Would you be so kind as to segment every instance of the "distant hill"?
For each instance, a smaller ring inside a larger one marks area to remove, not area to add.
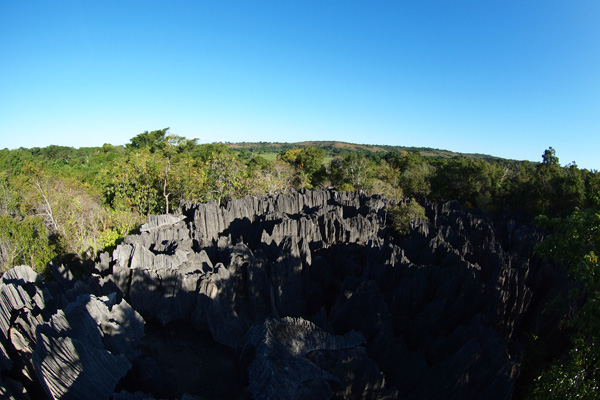
[[[502,158],[484,154],[462,153],[439,149],[424,147],[413,147],[382,145],[359,144],[336,141],[305,141],[301,142],[290,143],[278,142],[248,142],[224,143],[231,149],[237,151],[241,151],[245,150],[260,154],[267,153],[280,153],[291,149],[312,146],[323,149],[330,156],[334,156],[345,153],[350,152],[365,154],[374,153],[399,152],[403,151],[410,152],[419,152],[423,157],[440,158],[452,158],[458,156],[462,156],[475,159],[481,159],[489,161],[494,160],[504,160]]]

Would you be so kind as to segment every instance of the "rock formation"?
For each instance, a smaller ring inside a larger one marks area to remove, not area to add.
[[[116,301],[116,293],[101,297],[94,296],[83,282],[78,282],[71,287],[59,287],[55,285],[45,285],[40,276],[26,266],[19,266],[5,273],[0,282],[0,344],[3,372],[10,372],[2,375],[4,395],[8,398],[108,399],[119,381],[131,367],[131,361],[135,358],[137,345],[144,332],[144,320],[125,300]]]
[[[463,210],[456,202],[425,204],[427,219],[413,221],[409,237],[394,237],[388,228],[384,199],[362,193],[321,190],[233,200],[226,203],[183,204],[178,216],[152,216],[137,235],[130,235],[111,253],[100,256],[93,275],[76,281],[66,268],[53,268],[54,281],[45,281],[28,267],[19,267],[5,273],[0,281],[0,394],[6,398],[97,399],[187,398],[299,399],[326,398],[376,399],[466,398],[511,399],[524,352],[520,343],[526,323],[547,324],[539,314],[540,304],[559,285],[555,272],[531,258],[533,246],[540,238],[534,230],[507,218],[493,223],[490,218]]]

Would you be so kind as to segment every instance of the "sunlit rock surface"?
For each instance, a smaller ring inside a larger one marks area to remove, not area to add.
[[[511,399],[523,356],[521,341],[526,324],[551,324],[540,313],[540,303],[561,284],[552,269],[531,258],[533,246],[540,238],[536,231],[509,218],[491,218],[462,209],[456,202],[425,204],[427,220],[414,220],[408,237],[392,237],[383,199],[362,193],[325,190],[234,200],[221,204],[183,204],[178,215],[152,216],[136,235],[129,236],[110,254],[100,255],[93,275],[76,281],[65,267],[53,267],[54,281],[45,281],[28,267],[18,267],[5,273],[0,280],[0,390],[1,398],[62,399],[145,399],[150,398],[203,399],[303,399],[322,398],[381,399],[464,398]]]

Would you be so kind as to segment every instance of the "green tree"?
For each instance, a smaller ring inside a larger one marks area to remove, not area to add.
[[[567,323],[573,332],[571,336],[571,347],[566,355],[556,360],[535,379],[531,397],[535,399],[578,399],[597,398],[600,387],[600,319],[600,265],[598,257],[600,253],[600,205],[591,209],[577,210],[567,217],[551,219],[546,217],[539,219],[540,223],[554,231],[538,248],[539,253],[552,258],[567,267],[568,275],[580,284],[571,295],[574,303],[570,305],[577,310]],[[576,306],[580,301],[584,301],[581,306]]]
[[[287,163],[295,167],[300,174],[304,174],[310,183],[310,187],[319,185],[326,179],[326,170],[323,164],[325,157],[325,151],[313,146],[305,146],[307,147],[289,150],[279,154],[278,159]]]
[[[31,174],[22,186],[26,192],[22,200],[23,209],[30,210],[26,215],[35,215],[42,218],[48,231],[58,245],[57,249],[86,258],[94,256],[102,248],[98,240],[105,223],[107,211],[101,204],[102,200],[100,194],[77,180],[55,177],[43,170],[39,170]]]
[[[207,183],[206,200],[211,200],[220,201],[224,199],[229,199],[242,196],[247,194],[245,176],[245,165],[233,154],[229,152],[215,153],[211,156],[206,165]]]
[[[424,208],[412,198],[411,200],[402,202],[387,208],[389,222],[391,227],[396,234],[401,237],[406,236],[410,233],[410,224],[417,218],[425,219],[426,217]]]
[[[170,128],[163,128],[165,129],[150,131],[152,132],[145,131],[130,139],[130,143],[126,144],[126,149],[134,150],[149,149],[151,153],[163,150],[167,143],[167,134]]]
[[[499,179],[495,180],[496,192],[494,201],[498,209],[505,209],[527,211],[531,210],[530,203],[530,194],[532,182],[535,176],[535,164],[526,160],[525,162],[502,163],[498,164],[499,171],[498,172]]]
[[[5,171],[0,171],[0,215],[6,215],[15,216],[18,214],[19,196],[18,192],[11,186],[10,180]]]
[[[160,214],[164,211],[165,205],[162,196],[164,180],[164,172],[166,168],[166,160],[162,155],[153,153],[147,148],[143,150],[129,153],[126,157],[119,159],[104,171],[104,194],[107,204],[112,208],[118,210],[129,210],[143,215]]]
[[[44,223],[41,218],[33,217],[29,216],[22,220],[19,220],[7,215],[0,215],[0,272],[3,272],[15,266],[25,264],[30,266],[39,272],[44,273],[47,265],[55,255],[54,247],[50,242],[48,238],[48,233]]]
[[[119,241],[146,222],[147,218],[137,213],[126,210],[114,210],[108,209],[103,224],[102,229],[97,239],[101,251],[105,251],[110,249],[117,245]]]
[[[431,191],[431,184],[430,179],[436,169],[418,153],[412,152],[411,153],[405,152],[401,153],[393,152],[390,156],[386,157],[390,163],[400,170],[399,179],[398,181],[399,185],[407,196],[418,198],[429,195]]]
[[[431,180],[433,197],[440,199],[455,199],[469,204],[473,206],[477,206],[477,199],[481,196],[489,195],[493,187],[490,165],[486,161],[466,158],[467,157],[459,156],[448,160],[440,161],[436,164],[436,170]]]
[[[6,149],[0,150],[0,170],[1,170],[14,175],[18,175],[22,170],[22,168],[28,164],[32,164],[35,163],[35,159],[31,152],[23,148],[14,150],[10,150]]]
[[[585,192],[585,207],[593,207],[596,196],[600,191],[600,174],[596,171],[589,171],[584,169],[582,172],[582,179],[584,180]]]
[[[370,162],[363,156],[353,153],[349,153],[342,157],[335,157],[330,164],[330,179],[333,185],[342,190],[361,189],[369,190],[371,188],[372,166]]]
[[[203,200],[207,186],[207,179],[205,165],[206,163],[187,152],[183,152],[173,158],[170,163],[170,168],[168,174],[167,189],[171,196],[172,209],[177,208],[182,201],[192,201],[199,202]]]
[[[221,154],[219,153],[230,152],[226,145],[221,143],[222,144],[204,144],[196,146],[193,150],[192,155],[195,159],[199,159],[201,161],[205,163],[215,154]]]
[[[551,147],[550,147],[546,150],[545,150],[543,155],[542,156],[542,164],[543,164],[547,166],[558,166],[559,164],[559,159],[556,155],[556,150]]]
[[[297,155],[296,162],[297,166],[304,171],[309,178],[312,186],[315,186],[323,182],[325,178],[325,168],[323,164],[325,156],[325,151],[313,146],[307,146]]]
[[[535,177],[531,182],[532,185],[528,188],[528,196],[531,203],[531,212],[538,214],[546,214],[550,216],[563,216],[567,215],[573,211],[575,207],[583,206],[585,202],[585,184],[582,173],[574,163],[563,168],[558,163],[558,159],[554,149],[551,147],[543,153],[542,162],[536,166],[536,173]]]
[[[272,194],[285,192],[296,187],[304,187],[307,183],[306,176],[302,174],[298,174],[294,167],[287,163],[276,159],[273,163],[269,163],[269,166],[256,169],[250,169],[250,173],[248,183],[249,194],[256,195]]]
[[[372,194],[379,194],[392,201],[397,203],[402,200],[404,196],[402,188],[398,184],[398,176],[399,174],[397,169],[393,168],[391,164],[382,159],[373,168],[373,176],[370,181],[370,187],[369,192]]]

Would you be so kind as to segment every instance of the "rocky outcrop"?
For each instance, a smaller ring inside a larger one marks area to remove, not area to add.
[[[77,282],[64,268],[54,268],[55,282],[46,282],[25,266],[7,272],[0,283],[0,365],[5,393],[16,396],[26,392],[37,398],[106,398],[125,399],[152,398],[334,398],[375,399],[467,398],[510,399],[520,372],[523,330],[533,321],[541,327],[552,323],[539,317],[543,301],[561,285],[557,274],[531,257],[533,246],[541,238],[535,230],[510,218],[495,219],[462,209],[458,203],[425,204],[427,219],[412,221],[410,235],[400,238],[388,230],[384,199],[359,192],[340,192],[325,190],[232,200],[226,203],[184,204],[177,216],[152,216],[137,235],[128,236],[112,253],[100,255],[94,275]]]
[[[286,317],[278,320],[269,320],[249,330],[242,358],[250,353],[253,360],[248,369],[249,383],[248,390],[253,399],[310,399],[338,397],[343,398],[396,398],[397,391],[385,389],[385,379],[373,361],[368,357],[364,347],[365,340],[361,333],[351,331],[342,336],[334,336],[320,329],[312,323],[301,318]]]
[[[136,357],[136,347],[143,333],[144,320],[123,300],[117,301],[116,292],[99,298],[89,292],[76,296],[75,301],[67,301],[68,293],[73,294],[74,286],[70,289],[47,284],[28,266],[21,266],[6,272],[0,281],[0,352],[2,377],[9,377],[11,384],[3,385],[4,395],[15,398],[85,399],[105,399],[111,396],[119,381],[131,367],[131,361]],[[78,290],[85,285],[81,281]]]
[[[157,319],[164,326],[174,323],[191,321],[199,329],[207,327],[216,341],[236,349],[243,347],[246,332],[252,325],[261,323],[268,317],[307,315],[308,276],[312,250],[328,248],[335,244],[380,242],[384,216],[384,201],[358,193],[340,193],[332,191],[306,191],[293,195],[282,195],[260,199],[248,197],[219,206],[215,203],[185,205],[182,210],[183,216],[172,220],[170,226],[155,218],[145,227],[140,235],[127,237],[124,243],[116,249],[112,257],[112,267],[103,272],[121,291],[134,308],[147,318]]]

